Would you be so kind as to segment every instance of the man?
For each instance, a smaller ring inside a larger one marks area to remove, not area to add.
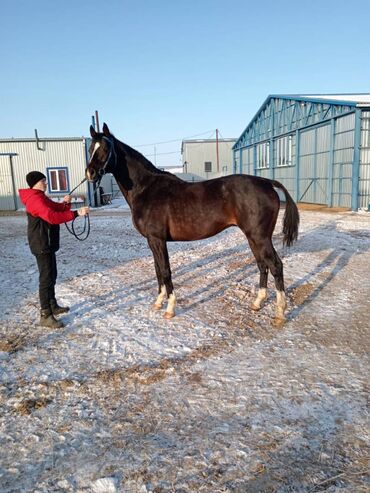
[[[59,248],[60,234],[60,224],[73,220],[77,215],[84,216],[89,213],[89,207],[82,207],[76,211],[71,211],[71,199],[69,195],[65,196],[62,203],[54,202],[45,195],[47,184],[45,175],[38,171],[32,171],[25,176],[29,189],[19,189],[19,195],[26,208],[28,219],[28,240],[31,252],[36,257],[39,273],[39,295],[41,308],[40,317],[40,326],[52,328],[62,328],[64,324],[54,316],[70,311],[68,307],[62,307],[58,305],[55,295],[55,287],[57,276],[56,252]]]

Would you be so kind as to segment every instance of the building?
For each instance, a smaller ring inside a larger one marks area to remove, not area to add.
[[[184,176],[189,176],[196,177],[200,180],[213,178],[232,173],[232,164],[233,154],[232,149],[237,139],[217,139],[183,140],[181,150]]]
[[[47,176],[48,188],[47,193],[51,198],[56,199],[63,197],[81,182],[85,176],[85,170],[87,162],[87,154],[89,139],[80,138],[48,138],[0,139],[0,210],[16,210],[24,207],[18,196],[18,188],[28,188],[25,177],[28,172],[35,170],[42,172]],[[73,197],[76,202],[94,203],[92,186],[85,182],[74,192]]]
[[[169,165],[165,166],[158,166],[158,169],[174,174],[182,173],[183,171],[183,166],[181,165],[176,166],[176,165]]]
[[[283,183],[297,202],[324,204],[330,207],[344,207],[353,209],[368,208],[370,201],[370,94],[334,95],[270,95],[238,139],[233,148],[234,173],[242,173],[261,176],[278,180]]]

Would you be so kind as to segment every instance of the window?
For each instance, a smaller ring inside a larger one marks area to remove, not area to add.
[[[263,142],[265,143],[258,144],[257,147],[257,169],[262,169],[269,168],[270,160],[270,143],[268,142]]]
[[[292,140],[293,136],[289,135],[276,140],[276,156],[277,160],[276,162],[277,166],[292,166]]]
[[[205,162],[204,165],[205,165],[204,167],[204,171],[207,172],[212,172],[212,162]]]
[[[68,181],[67,168],[63,167],[64,168],[48,168],[47,172],[48,174],[48,183],[49,191],[53,193],[60,192],[69,192],[69,185]]]

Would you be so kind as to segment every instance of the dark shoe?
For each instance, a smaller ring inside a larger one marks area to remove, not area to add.
[[[69,307],[65,307],[59,306],[56,300],[50,300],[50,305],[52,312],[53,315],[58,315],[69,312],[70,308]]]
[[[44,309],[46,310],[41,310],[40,315],[40,325],[44,327],[51,328],[60,328],[64,327],[64,325],[61,321],[54,318],[53,314],[50,309]]]

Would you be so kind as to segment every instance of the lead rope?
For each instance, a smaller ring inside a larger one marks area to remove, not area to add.
[[[74,223],[78,216],[77,216],[72,220],[71,224],[71,228],[69,227],[67,223],[65,223],[65,225],[69,233],[73,235],[77,240],[81,241],[85,241],[88,237],[90,233],[90,221],[89,214],[88,214],[84,216],[84,223],[83,228],[80,232],[76,232]],[[85,182],[87,178],[86,177],[67,195],[71,196],[72,193],[81,185]],[[95,184],[94,185],[94,194],[96,189]],[[91,207],[91,204],[89,200],[89,207]]]
[[[90,233],[90,221],[89,214],[84,216],[84,225],[82,231],[76,233],[74,223],[78,216],[73,219],[71,223],[71,228],[65,223],[67,229],[77,240],[82,241],[86,240]],[[111,143],[110,151],[107,159],[102,170],[98,179],[93,185],[93,195],[100,185],[102,178],[105,173],[105,169],[109,162],[112,155],[114,155],[115,159],[115,164],[117,164],[117,156],[115,151],[114,146],[113,140],[108,139],[107,137],[102,137],[106,140]],[[87,180],[86,176],[68,195],[70,196],[75,190]],[[91,207],[90,200],[88,206]]]

